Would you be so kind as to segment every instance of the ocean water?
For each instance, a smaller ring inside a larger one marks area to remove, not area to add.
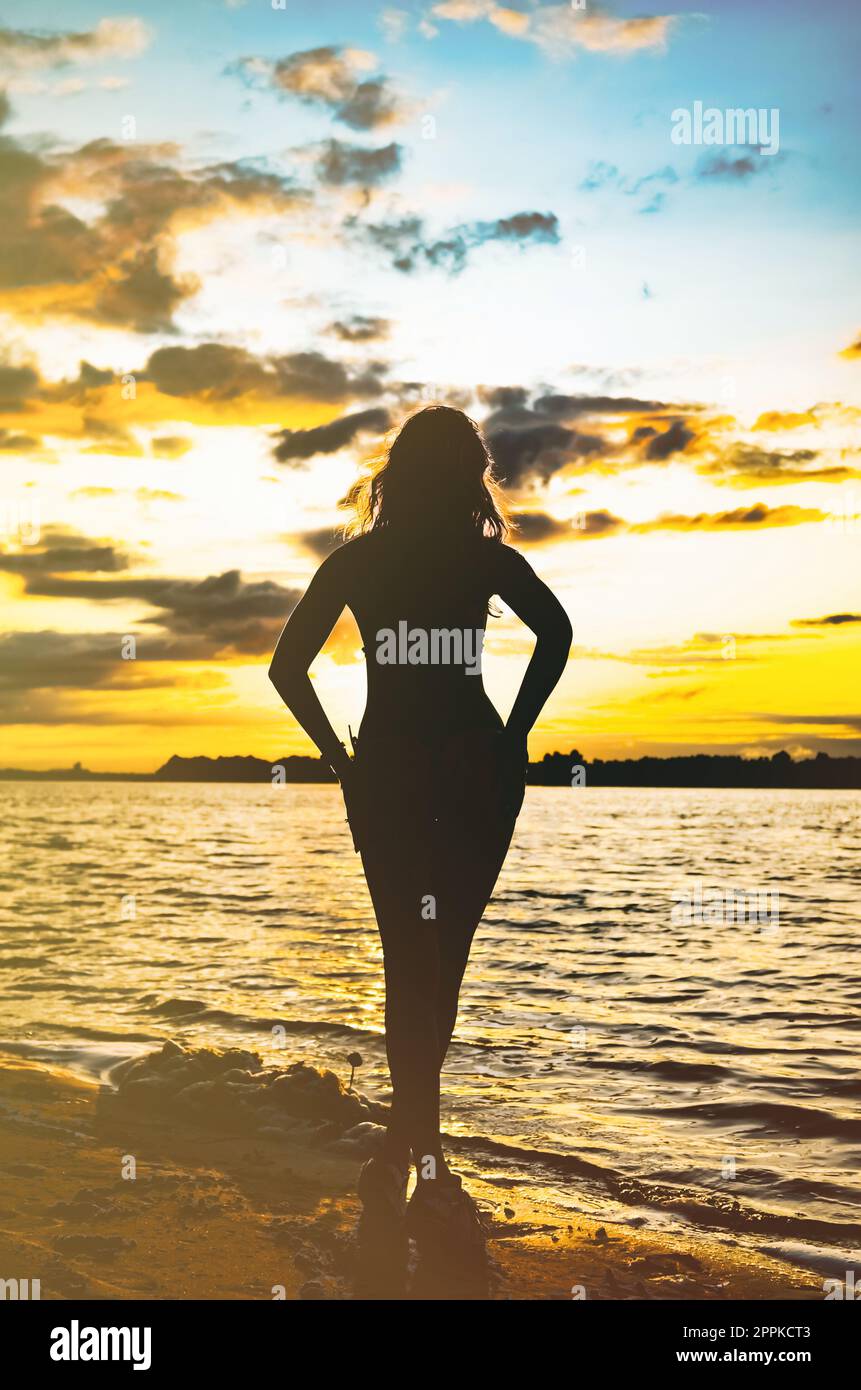
[[[859,1249],[861,1197],[861,981],[858,968],[861,792],[579,788],[529,788],[506,866],[475,943],[455,1038],[443,1078],[445,1128],[462,1162],[544,1188],[571,1211],[608,1212],[663,1225],[691,1224],[803,1263],[839,1268]],[[190,1044],[253,1047],[269,1062],[304,1060],[349,1076],[346,1054],[360,1051],[359,1087],[386,1099],[381,953],[370,903],[336,787],[51,783],[4,783],[0,901],[0,1046],[104,1076],[118,1060],[147,1051],[169,1037]]]

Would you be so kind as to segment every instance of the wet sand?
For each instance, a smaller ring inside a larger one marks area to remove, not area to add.
[[[0,1276],[40,1281],[42,1299],[347,1299],[363,1295],[354,1233],[359,1211],[354,1182],[364,1153],[376,1138],[379,1106],[347,1093],[334,1077],[299,1066],[291,1077],[266,1078],[264,1105],[257,1077],[236,1067],[237,1055],[189,1054],[168,1044],[163,1054],[129,1068],[117,1091],[19,1058],[0,1059]],[[413,1253],[409,1297],[571,1300],[573,1288],[588,1299],[822,1299],[822,1279],[793,1270],[779,1262],[693,1235],[684,1238],[568,1215],[524,1190],[467,1178],[488,1227],[489,1277],[484,1288],[463,1286],[456,1271],[422,1271]],[[188,1095],[181,1103],[158,1080],[171,1074],[187,1082],[190,1069],[210,1071],[209,1081],[198,1082],[195,1118]],[[275,1093],[287,1098],[284,1128],[272,1123],[270,1101]],[[256,1118],[254,1129],[237,1117],[250,1114],[252,1092]]]

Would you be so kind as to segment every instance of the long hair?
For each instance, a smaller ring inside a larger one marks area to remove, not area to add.
[[[354,517],[343,527],[346,537],[381,529],[396,531],[402,535],[476,533],[502,542],[511,530],[499,486],[493,475],[493,458],[479,426],[463,412],[439,403],[423,408],[407,418],[395,434],[381,458],[349,490],[342,504],[353,509]]]

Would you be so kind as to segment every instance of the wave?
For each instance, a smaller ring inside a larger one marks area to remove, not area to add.
[[[697,1226],[737,1233],[755,1233],[837,1244],[861,1245],[861,1224],[821,1220],[756,1208],[724,1194],[661,1183],[633,1176],[569,1155],[521,1146],[477,1135],[446,1136],[449,1146],[479,1153],[514,1164],[540,1168],[561,1177],[579,1176],[595,1182],[610,1196],[625,1206],[650,1207],[678,1215]]]
[[[258,1054],[242,1049],[190,1049],[168,1040],[159,1051],[121,1062],[108,1073],[118,1104],[183,1113],[203,1125],[227,1126],[231,1132],[256,1132],[360,1154],[373,1152],[380,1142],[389,1108],[346,1086],[333,1072],[302,1062],[265,1066]],[[578,1179],[624,1207],[649,1208],[677,1216],[702,1229],[831,1245],[861,1246],[860,1225],[762,1209],[722,1193],[627,1174],[573,1155],[509,1142],[479,1134],[445,1135],[446,1146],[490,1167],[504,1168],[533,1183],[537,1178]],[[796,1179],[794,1194],[802,1200],[811,1193]]]
[[[690,1063],[669,1059],[646,1062],[621,1058],[604,1060],[593,1058],[585,1058],[582,1064],[587,1070],[606,1070],[616,1073],[635,1072],[641,1074],[650,1074],[673,1080],[710,1082],[734,1078],[737,1074],[733,1069],[714,1063]]]
[[[861,1119],[845,1117],[813,1107],[775,1102],[740,1102],[729,1101],[661,1108],[650,1106],[648,1112],[672,1119],[694,1118],[724,1127],[741,1125],[809,1138],[823,1138],[849,1142],[861,1139]]]
[[[147,1006],[147,1012],[181,1023],[197,1024],[201,1022],[214,1023],[245,1033],[273,1033],[293,1035],[315,1034],[325,1036],[373,1040],[379,1041],[382,1036],[379,1031],[321,1019],[286,1019],[282,1016],[250,1016],[208,1006],[204,1001],[197,999],[170,998]]]

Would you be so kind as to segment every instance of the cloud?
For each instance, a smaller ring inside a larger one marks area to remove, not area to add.
[[[518,425],[492,419],[483,425],[495,461],[497,477],[508,487],[517,487],[531,479],[544,482],[567,465],[603,453],[606,448],[605,441],[599,436],[583,434],[554,422],[546,422]]]
[[[695,666],[724,665],[728,659],[728,651],[732,650],[734,663],[750,662],[760,659],[754,652],[744,655],[740,649],[796,639],[790,634],[741,633],[729,631],[724,633],[700,632],[681,642],[620,651],[605,651],[591,650],[582,654],[633,665],[661,668],[661,676],[688,675],[687,667]]]
[[[390,257],[395,268],[404,271],[409,271],[415,268],[415,256],[421,249],[421,242],[424,226],[423,220],[416,215],[409,215],[398,220],[374,224],[364,224],[354,217],[346,219],[345,229],[356,231],[374,246],[382,250]]]
[[[268,580],[244,581],[239,571],[233,570],[201,580],[144,576],[115,579],[79,579],[39,574],[26,578],[26,593],[45,597],[81,599],[98,602],[141,602],[157,612],[141,621],[162,627],[174,635],[194,639],[193,655],[185,659],[205,660],[228,651],[256,655],[270,650],[284,621],[298,602],[301,593]]]
[[[39,544],[0,554],[0,571],[22,577],[27,595],[103,603],[140,603],[152,611],[139,621],[164,629],[171,637],[185,640],[185,647],[161,646],[161,658],[153,658],[151,640],[147,638],[149,659],[205,661],[229,652],[255,655],[271,650],[279,631],[301,594],[269,580],[245,581],[237,569],[200,580],[146,575],[126,575],[133,558],[113,541],[98,541],[61,527],[45,528]],[[178,500],[175,493],[139,488],[138,500]],[[90,640],[94,649],[99,649],[101,634],[94,634]],[[37,661],[32,684],[39,685]],[[116,662],[120,649],[116,645],[111,660]]]
[[[3,696],[3,718],[8,723],[12,714],[6,698],[12,692],[21,691],[31,696],[34,691],[60,688],[79,689],[121,687],[130,679],[137,677],[136,662],[122,660],[123,643],[128,634],[114,633],[72,633],[44,630],[0,633],[0,692]],[[155,638],[147,641],[146,660],[155,662],[190,659],[188,650]],[[172,684],[174,680],[166,673],[157,684]],[[38,722],[47,722],[40,716]]]
[[[781,153],[769,155],[764,155],[760,146],[752,146],[743,154],[736,154],[726,151],[704,154],[697,163],[695,170],[695,177],[700,180],[716,180],[734,182],[744,181],[759,174],[772,171],[775,166],[784,161],[785,155]]]
[[[322,183],[333,186],[356,185],[365,188],[379,185],[401,171],[402,147],[394,141],[383,147],[371,149],[361,146],[347,144],[333,138],[324,144],[316,164],[317,176]]]
[[[577,49],[612,55],[624,55],[643,50],[664,50],[676,16],[661,15],[626,18],[609,14],[595,7],[576,9],[570,4],[545,5],[526,13],[488,0],[440,0],[429,9],[433,19],[454,21],[463,24],[485,19],[510,37],[534,43],[553,59],[570,57]]]
[[[784,527],[821,522],[828,519],[827,514],[818,509],[793,506],[770,508],[763,502],[749,506],[721,512],[692,514],[665,513],[656,518],[636,523],[629,522],[605,510],[585,511],[568,520],[560,520],[542,511],[518,511],[513,514],[519,541],[527,545],[540,545],[562,540],[606,538],[623,534],[647,534],[665,532],[702,532],[747,531],[772,527]],[[851,616],[844,616],[844,621],[851,621]]]
[[[539,545],[561,540],[585,540],[610,537],[624,531],[628,524],[604,508],[582,512],[572,519],[561,520],[541,511],[527,511],[515,512],[513,516],[517,529],[518,542],[528,545]]]
[[[247,394],[256,394],[272,398],[289,397],[335,402],[354,397],[377,396],[384,390],[381,378],[386,368],[379,362],[368,362],[358,373],[318,352],[301,352],[260,359],[242,347],[216,343],[203,343],[191,348],[177,346],[157,349],[148,360],[142,379],[152,382],[159,391],[170,396],[193,397],[203,400],[227,402]]]
[[[104,603],[142,603],[150,612],[143,616],[144,630],[132,633],[23,631],[0,634],[0,715],[5,723],[154,722],[152,704],[120,710],[45,696],[41,692],[92,690],[126,697],[135,691],[185,686],[206,688],[221,684],[224,676],[214,670],[189,676],[171,667],[268,654],[301,593],[267,580],[247,581],[235,570],[201,580],[161,577],[86,578],[85,571],[105,572],[125,568],[128,559],[107,543],[95,543],[80,535],[56,531],[47,535],[38,555],[29,549],[0,567],[23,574],[27,594]],[[131,634],[137,643],[136,660],[122,659]],[[57,571],[78,571],[78,578]],[[168,710],[165,722],[177,722]]]
[[[678,176],[673,166],[667,165],[635,178],[624,176],[617,166],[603,161],[590,161],[586,175],[578,186],[581,192],[591,194],[610,189],[616,190],[628,197],[636,198],[644,194],[649,196],[637,209],[638,214],[654,214],[662,210],[665,204],[666,192],[654,186],[658,184],[672,185],[678,182]]]
[[[302,549],[313,555],[320,561],[325,558],[342,543],[336,527],[324,527],[305,531],[283,537],[291,543],[299,545]]]
[[[163,501],[176,502],[184,500],[183,495],[164,489],[154,489],[146,487],[140,487],[135,492],[135,496],[138,501],[142,503],[147,503],[159,501]]]
[[[227,73],[238,76],[247,86],[257,90],[271,90],[280,97],[293,97],[306,104],[326,108],[335,120],[361,131],[375,130],[406,118],[410,109],[384,76],[369,78],[363,75],[377,67],[375,55],[362,50],[333,46],[326,46],[296,52],[274,62],[260,57],[245,57],[230,66]]]
[[[19,453],[26,453],[33,452],[41,448],[42,442],[40,438],[29,434],[18,433],[0,427],[0,451],[5,451]]]
[[[115,378],[114,372],[110,369],[100,369],[85,360],[80,360],[78,378],[68,383],[65,393],[66,399],[75,396],[82,400],[86,398],[87,393],[91,390],[112,384]]]
[[[98,454],[109,454],[133,458],[142,457],[144,453],[142,446],[131,432],[117,423],[100,419],[96,415],[90,414],[85,410],[81,415],[79,432],[82,439],[91,441],[83,448],[83,453]]]
[[[516,530],[517,543],[525,545],[539,545],[567,538],[571,532],[571,521],[560,520],[543,511],[516,511],[511,514],[511,520]]]
[[[0,362],[0,409],[20,408],[39,386],[39,373],[31,366],[16,366]]]
[[[407,109],[389,88],[386,79],[376,79],[359,84],[349,101],[340,106],[336,113],[336,118],[355,129],[365,131],[406,119]]]
[[[831,462],[813,449],[763,449],[731,436],[738,424],[729,415],[708,413],[700,404],[654,400],[635,396],[543,391],[532,397],[528,386],[477,386],[478,400],[490,408],[482,423],[502,481],[514,488],[544,483],[557,474],[615,475],[634,468],[681,463],[719,484],[749,488],[804,481],[842,482],[861,475],[861,471],[842,457]],[[815,423],[832,420],[853,425],[853,413],[846,407],[830,404],[811,408]],[[785,509],[770,509],[769,524],[791,524],[790,516],[800,523],[801,515]],[[749,507],[725,514],[753,524],[758,513]],[[777,423],[761,416],[770,426]]]
[[[221,401],[228,401],[249,392],[266,390],[275,393],[275,370],[242,347],[212,342],[189,348],[178,346],[158,349],[150,356],[142,376],[164,394],[179,397],[197,397]]]
[[[23,576],[68,572],[77,574],[118,572],[127,569],[130,563],[130,556],[110,541],[94,541],[76,532],[59,527],[45,527],[38,545],[25,547],[15,552],[0,552],[0,571]]]
[[[828,515],[817,508],[805,508],[793,505],[770,508],[763,502],[716,513],[701,513],[689,515],[667,513],[651,521],[632,524],[628,529],[635,534],[660,531],[719,531],[724,530],[741,531],[760,528],[795,526],[828,520]]]
[[[793,620],[792,625],[802,627],[834,627],[857,624],[861,624],[861,614],[849,613],[836,613],[813,619],[801,619]]]
[[[606,510],[597,510],[581,513],[577,520],[574,535],[584,539],[600,538],[616,534],[619,530],[623,529],[625,524],[622,520]]]
[[[181,457],[193,447],[191,439],[180,436],[158,436],[151,439],[151,449],[154,456],[160,458],[173,459]]]
[[[139,459],[150,453],[156,457],[177,459],[190,450],[194,441],[175,431],[180,421],[198,426],[237,424],[274,426],[323,424],[352,401],[376,403],[387,388],[388,365],[366,353],[356,367],[320,352],[299,352],[262,357],[234,344],[202,342],[192,347],[158,347],[143,364],[120,372],[83,362],[76,377],[53,382],[42,380],[34,367],[0,363],[0,452],[41,450],[40,457],[54,458],[41,447],[38,435],[75,440],[82,452]],[[25,429],[15,431],[16,415]]]
[[[609,186],[617,186],[622,181],[622,177],[617,166],[603,161],[590,161],[586,175],[578,186],[579,191],[589,193],[599,191]]]
[[[551,56],[563,56],[565,52],[581,48],[587,51],[615,55],[627,55],[641,50],[664,50],[676,17],[668,15],[621,17],[608,14],[590,6],[588,10],[579,10],[568,4],[544,7],[532,14],[532,21],[523,36],[532,39]]]
[[[603,434],[591,428],[587,431],[570,423],[585,418],[597,420],[604,416],[625,415],[643,410],[663,409],[658,402],[639,401],[633,398],[543,393],[529,405],[526,387],[479,388],[479,398],[492,408],[482,424],[501,480],[511,487],[518,487],[534,481],[545,482],[556,473],[574,466],[588,467],[601,459],[610,459],[617,451],[617,446]]]
[[[152,31],[142,20],[133,17],[101,18],[93,30],[78,32],[51,32],[31,30],[0,28],[0,71],[11,72],[47,68],[59,68],[70,64],[136,57],[146,50],[152,38]]]
[[[476,248],[493,241],[518,245],[522,248],[530,244],[556,244],[561,240],[556,214],[525,211],[491,221],[479,221],[458,226],[436,239],[426,236],[424,220],[413,214],[399,220],[375,224],[361,223],[355,218],[347,219],[346,228],[357,232],[373,245],[386,253],[395,269],[405,273],[413,272],[423,265],[444,269],[451,274],[457,274],[465,268],[470,254]]]
[[[59,725],[70,723],[99,725],[192,723],[197,727],[209,717],[200,695],[225,686],[225,673],[215,668],[199,669],[210,657],[211,644],[204,639],[177,639],[152,633],[136,634],[136,659],[123,659],[128,649],[128,632],[95,632],[21,631],[0,635],[0,719],[4,724]],[[172,708],[166,699],[169,691],[188,691],[191,699]],[[224,719],[223,706],[216,719]],[[132,700],[140,692],[142,700]],[[151,691],[160,692],[153,700]]]
[[[650,188],[655,183],[661,183],[674,184],[678,182],[678,176],[672,166],[667,165],[629,182],[625,188],[625,192],[630,196],[636,196],[645,189]]]
[[[479,387],[479,398],[492,409],[482,424],[503,481],[514,487],[537,481],[543,483],[558,472],[575,470],[613,473],[622,469],[664,462],[691,449],[699,438],[700,424],[693,419],[696,406],[671,406],[658,401],[626,396],[560,393],[546,390],[530,403],[527,387]],[[631,431],[627,439],[620,438],[620,427]],[[691,412],[682,417],[678,411]]]
[[[171,330],[176,309],[196,292],[199,283],[193,274],[178,275],[173,269],[176,233],[217,218],[257,212],[292,213],[308,205],[310,195],[288,179],[248,160],[184,168],[175,146],[143,146],[98,139],[72,151],[43,139],[35,149],[6,136],[0,142],[0,288],[6,290],[9,307],[21,317],[68,316],[147,333]],[[84,214],[81,207],[98,209]]]
[[[783,724],[844,727],[861,733],[861,713],[829,714],[799,713],[765,713],[756,713],[756,718],[778,724]]]
[[[625,415],[645,413],[650,414],[664,412],[669,408],[662,402],[633,397],[600,395],[581,393],[548,393],[536,397],[534,404],[534,410],[568,419],[585,416],[589,417],[621,414]],[[484,396],[491,403],[495,403],[492,396]]]
[[[387,42],[398,43],[405,35],[409,27],[411,17],[408,12],[397,8],[392,7],[381,11],[378,17],[378,23]]]
[[[757,419],[752,427],[753,431],[780,431],[817,425],[816,407],[810,410],[802,412],[790,412],[775,410],[763,412]]]
[[[337,320],[331,324],[328,331],[344,341],[353,342],[364,342],[387,337],[391,327],[391,321],[386,318],[355,314],[344,320]]]
[[[142,333],[154,333],[171,327],[175,310],[196,291],[198,282],[191,275],[176,279],[172,273],[161,268],[157,248],[149,248],[126,262],[122,272],[118,278],[105,284],[96,303],[94,316],[106,324],[127,325]]]
[[[694,433],[683,420],[677,419],[670,424],[664,431],[654,434],[648,441],[645,447],[645,457],[651,461],[662,461],[684,451],[695,437]]]
[[[720,482],[739,487],[763,484],[772,486],[809,481],[838,483],[861,477],[859,470],[846,464],[818,464],[819,452],[809,449],[785,450],[767,450],[739,441],[733,443],[716,456],[697,464],[697,471]]]
[[[282,430],[278,436],[279,442],[273,451],[275,459],[282,463],[309,459],[317,455],[334,453],[346,446],[360,433],[384,433],[390,426],[389,412],[381,408],[371,408],[332,421],[324,425],[308,429]]]

